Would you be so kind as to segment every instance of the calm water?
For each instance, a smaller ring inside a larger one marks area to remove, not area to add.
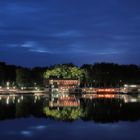
[[[104,98],[84,99],[80,99],[72,100],[74,99],[67,100],[66,104],[64,104],[64,101],[58,104],[58,101],[55,99],[49,99],[44,96],[26,96],[0,96],[0,140],[23,140],[28,139],[39,140],[37,139],[46,140],[50,140],[63,139],[72,140],[70,139],[79,140],[91,139],[98,140],[104,139],[113,140],[125,140],[123,139],[132,140],[139,140],[140,134],[140,108],[139,95],[127,96],[123,96],[120,98]]]

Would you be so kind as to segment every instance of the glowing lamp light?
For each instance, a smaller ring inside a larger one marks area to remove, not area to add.
[[[126,85],[125,83],[124,87],[128,87],[127,83]]]
[[[130,87],[135,88],[138,86],[136,85],[130,85]]]

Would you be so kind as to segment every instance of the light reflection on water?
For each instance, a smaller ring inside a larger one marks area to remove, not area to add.
[[[139,96],[135,95],[131,96],[132,95],[122,95],[123,98],[119,99],[111,99],[109,98],[105,99],[101,98],[95,99],[79,99],[73,100],[78,102],[77,106],[72,107],[64,106],[61,99],[61,107],[57,99],[49,99],[45,96],[11,96],[7,96],[0,96],[0,120],[1,118],[0,125],[0,139],[4,140],[7,139],[19,140],[28,139],[33,139],[37,140],[38,139],[45,140],[66,139],[68,140],[73,139],[77,140],[78,139],[82,140],[87,139],[92,139],[99,140],[104,139],[113,140],[111,139],[118,140],[122,140],[126,139],[131,140],[136,139],[134,140],[139,140],[140,134],[139,132],[140,128],[140,112],[139,108],[140,108]],[[49,107],[49,102],[50,100],[56,103],[60,107]],[[74,98],[68,98],[71,104],[73,99]],[[67,119],[67,116],[70,116],[75,119]],[[43,112],[46,107],[48,112]],[[65,105],[69,105],[68,103]]]

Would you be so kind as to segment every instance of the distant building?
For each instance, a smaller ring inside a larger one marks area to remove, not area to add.
[[[140,85],[136,84],[125,84],[123,88],[122,87],[122,92],[127,93],[139,93],[140,91]]]

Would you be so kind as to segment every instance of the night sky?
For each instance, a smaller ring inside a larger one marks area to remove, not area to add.
[[[122,64],[140,64],[140,0],[0,0],[0,61],[4,61],[9,64],[13,64],[31,67],[34,66],[43,66],[60,63],[69,63],[71,62],[78,65],[85,63],[106,62],[112,62]]]

